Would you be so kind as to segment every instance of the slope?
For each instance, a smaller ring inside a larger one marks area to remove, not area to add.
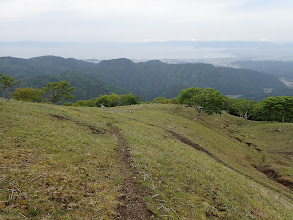
[[[255,156],[246,158],[252,165],[272,179],[286,186],[293,191],[293,162],[292,158],[293,154],[292,149],[293,140],[291,136],[293,127],[292,123],[276,123],[257,121],[250,121],[248,126],[245,125],[244,120],[237,117],[233,117],[225,114],[220,117],[214,117],[208,123],[205,119],[201,122],[206,126],[222,134],[234,139],[248,148],[255,151]]]
[[[176,218],[187,219],[265,219],[290,219],[293,214],[292,190],[270,179],[252,166],[247,158],[255,156],[255,150],[217,130],[209,128],[210,117],[203,116],[201,123],[192,121],[193,110],[175,105],[142,105],[103,109],[79,107],[70,107],[0,100],[0,136],[0,167],[1,171],[0,182],[0,216],[6,219],[20,219],[26,217],[34,219],[46,218],[51,219],[72,219],[78,216],[82,219],[105,219],[122,218],[149,219],[153,218],[162,219]],[[234,123],[232,118],[230,124]]]

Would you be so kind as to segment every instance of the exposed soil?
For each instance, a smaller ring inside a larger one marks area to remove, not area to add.
[[[280,175],[278,174],[277,170],[276,170],[269,166],[264,166],[266,167],[254,167],[257,169],[261,172],[263,173],[269,178],[287,187],[292,190],[293,190],[293,182],[291,180],[284,178]]]
[[[199,145],[184,137],[179,134],[174,132],[175,131],[168,130],[172,135],[173,136],[177,138],[175,139],[177,139],[183,143],[188,145],[194,148],[195,149],[205,153],[214,159],[219,162],[221,162],[221,160],[220,160],[208,151]]]
[[[251,147],[255,149],[256,151],[260,152],[264,151],[258,147],[254,144],[249,142],[242,142],[245,144],[249,147]]]
[[[241,144],[242,142],[242,140],[240,138],[236,137],[234,138],[239,141]]]
[[[132,162],[127,142],[121,133],[119,128],[111,124],[107,124],[112,132],[117,138],[119,149],[118,149],[121,166],[121,171],[122,175],[126,177],[123,182],[122,191],[124,195],[119,198],[121,202],[118,208],[119,215],[116,217],[119,219],[133,219],[137,220],[154,219],[156,215],[149,210],[143,200],[140,196],[141,188],[137,182],[135,182],[136,177],[136,173],[132,165]]]
[[[278,154],[283,154],[289,156],[293,156],[293,151],[270,151],[271,153]]]
[[[76,123],[76,124],[88,127],[92,133],[97,134],[105,134],[106,132],[106,130],[99,129],[89,125],[87,125],[80,123]]]
[[[50,116],[59,119],[57,120],[66,121],[71,121],[75,123],[76,125],[83,126],[89,128],[92,133],[97,134],[105,134],[106,132],[107,131],[103,129],[99,129],[90,125],[85,124],[79,121],[75,121],[69,118],[63,116],[57,115],[49,114]]]
[[[241,143],[243,143],[249,147],[253,147],[256,151],[260,152],[264,151],[258,147],[254,144],[249,142],[245,142],[241,139],[237,137],[234,137],[230,135],[228,136],[235,139]]]
[[[63,116],[57,115],[49,114],[50,116],[56,118],[60,120],[66,120],[64,121],[69,120],[70,120],[70,119]]]

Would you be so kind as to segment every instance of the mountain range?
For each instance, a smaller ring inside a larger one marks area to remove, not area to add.
[[[170,64],[164,63],[158,60],[136,63],[130,60],[123,58],[111,60],[105,60],[98,63],[91,63],[71,58],[67,59],[61,57],[51,56],[44,56],[27,59],[23,59],[10,57],[0,57],[0,72],[17,78],[21,82],[15,87],[28,87],[41,88],[50,82],[64,80],[68,81],[77,89],[75,92],[76,100],[81,99],[89,99],[104,94],[108,94],[112,92],[120,94],[125,93],[132,93],[140,96],[142,100],[151,100],[156,97],[163,96],[170,98],[178,96],[180,90],[188,87],[215,88],[225,95],[259,100],[268,96],[279,95],[293,95],[293,90],[288,88],[281,82],[275,76],[253,70],[236,68],[220,67],[216,67],[210,64]]]

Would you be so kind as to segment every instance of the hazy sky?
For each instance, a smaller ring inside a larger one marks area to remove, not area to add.
[[[293,0],[287,0],[61,0],[0,0],[0,41],[21,41],[25,40],[42,41],[96,42],[101,41],[135,42],[154,41],[187,40],[237,40],[254,41],[258,40],[265,41],[293,41]]]

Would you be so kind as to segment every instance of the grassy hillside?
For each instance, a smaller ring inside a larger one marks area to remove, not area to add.
[[[249,147],[244,142],[250,141],[262,149],[266,156],[265,162],[272,165],[279,164],[278,159],[283,160],[279,173],[290,178],[292,165],[292,157],[280,153],[276,155],[274,150],[282,152],[293,150],[289,134],[293,132],[293,124],[265,123],[253,123],[248,128],[238,118],[224,114],[220,116],[203,116],[199,122],[192,121],[194,110],[175,105],[141,105],[102,109],[81,107],[71,107],[0,100],[0,219],[21,219],[26,218],[39,219],[172,219],[293,219],[293,198],[292,189],[277,182],[255,168],[259,166],[263,156],[253,147]],[[280,138],[275,140],[271,135],[262,136],[266,130]],[[281,132],[270,131],[277,127]]]
[[[293,140],[292,135],[293,127],[293,123],[278,123],[255,121],[250,121],[249,126],[245,126],[242,119],[225,114],[220,117],[216,117],[215,120],[208,122],[204,120],[201,122],[210,128],[227,136],[236,140],[256,153],[253,157],[248,157],[246,158],[251,164],[269,177],[293,190],[293,159],[292,161],[293,153]]]

